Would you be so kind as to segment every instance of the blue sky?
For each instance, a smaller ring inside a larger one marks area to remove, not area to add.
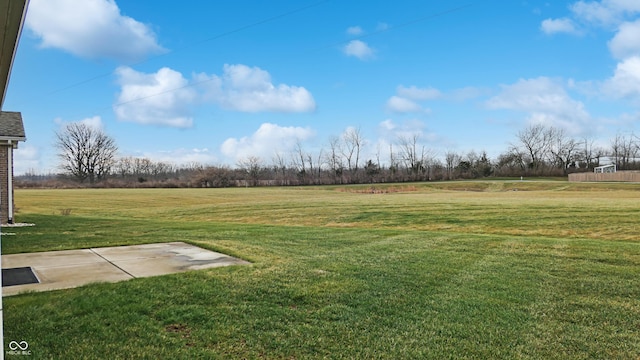
[[[28,141],[16,152],[15,173],[56,171],[55,134],[66,123],[82,121],[100,128],[116,139],[121,156],[143,157],[174,163],[233,164],[249,156],[258,156],[268,165],[277,152],[287,157],[299,142],[307,152],[316,153],[327,147],[331,137],[340,136],[350,127],[360,128],[365,141],[364,158],[387,160],[390,146],[400,137],[418,135],[421,143],[437,158],[447,152],[485,151],[494,159],[514,142],[515,134],[529,124],[540,123],[561,128],[578,139],[589,138],[606,147],[615,134],[640,133],[640,2],[636,0],[566,1],[503,1],[331,0],[327,1],[253,0],[162,2],[119,0],[31,0],[3,110],[22,112]]]

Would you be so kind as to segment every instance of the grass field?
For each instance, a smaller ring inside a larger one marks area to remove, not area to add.
[[[84,359],[107,358],[190,359],[265,358],[269,359],[352,358],[585,359],[598,358],[637,359],[640,355],[640,184],[580,184],[554,181],[524,182],[458,182],[361,186],[281,188],[98,190],[16,190],[17,221],[35,223],[36,227],[8,229],[15,235],[1,237],[3,254],[172,241],[183,241],[250,260],[253,265],[213,269],[110,284],[94,284],[75,289],[24,294],[4,299],[5,340],[28,340],[31,358]]]

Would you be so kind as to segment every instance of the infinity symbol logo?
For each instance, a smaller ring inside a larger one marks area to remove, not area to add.
[[[18,349],[23,350],[21,351],[27,350],[29,346],[27,342],[25,341],[18,342],[16,341],[11,341],[9,344],[9,348],[14,351]]]

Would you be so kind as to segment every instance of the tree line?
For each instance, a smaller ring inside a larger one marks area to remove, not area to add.
[[[595,139],[570,137],[563,129],[538,124],[529,126],[517,132],[506,150],[491,160],[484,151],[462,153],[451,151],[438,155],[423,142],[419,134],[399,137],[385,149],[378,147],[372,156],[365,156],[365,148],[368,144],[359,128],[348,128],[342,135],[330,138],[326,147],[309,152],[299,140],[289,153],[275,152],[270,159],[254,156],[248,156],[236,162],[235,166],[199,164],[195,163],[179,165],[137,157],[118,157],[116,141],[101,130],[82,123],[71,123],[55,134],[61,174],[47,176],[28,174],[18,178],[18,186],[43,186],[47,182],[52,186],[151,187],[201,187],[268,186],[375,183],[531,176],[564,176],[572,172],[592,171],[597,166],[613,163],[620,170],[640,170],[640,138],[634,134],[619,134],[609,141],[608,146],[597,146]]]

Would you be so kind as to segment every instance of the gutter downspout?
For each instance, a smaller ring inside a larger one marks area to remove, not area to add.
[[[8,167],[7,172],[8,170],[8,182],[7,186],[8,194],[7,198],[8,204],[8,214],[7,224],[13,224],[14,222],[13,215],[14,211],[13,186],[13,163],[12,159],[13,155],[13,146],[8,146],[7,149]],[[9,141],[10,145],[13,142]]]

